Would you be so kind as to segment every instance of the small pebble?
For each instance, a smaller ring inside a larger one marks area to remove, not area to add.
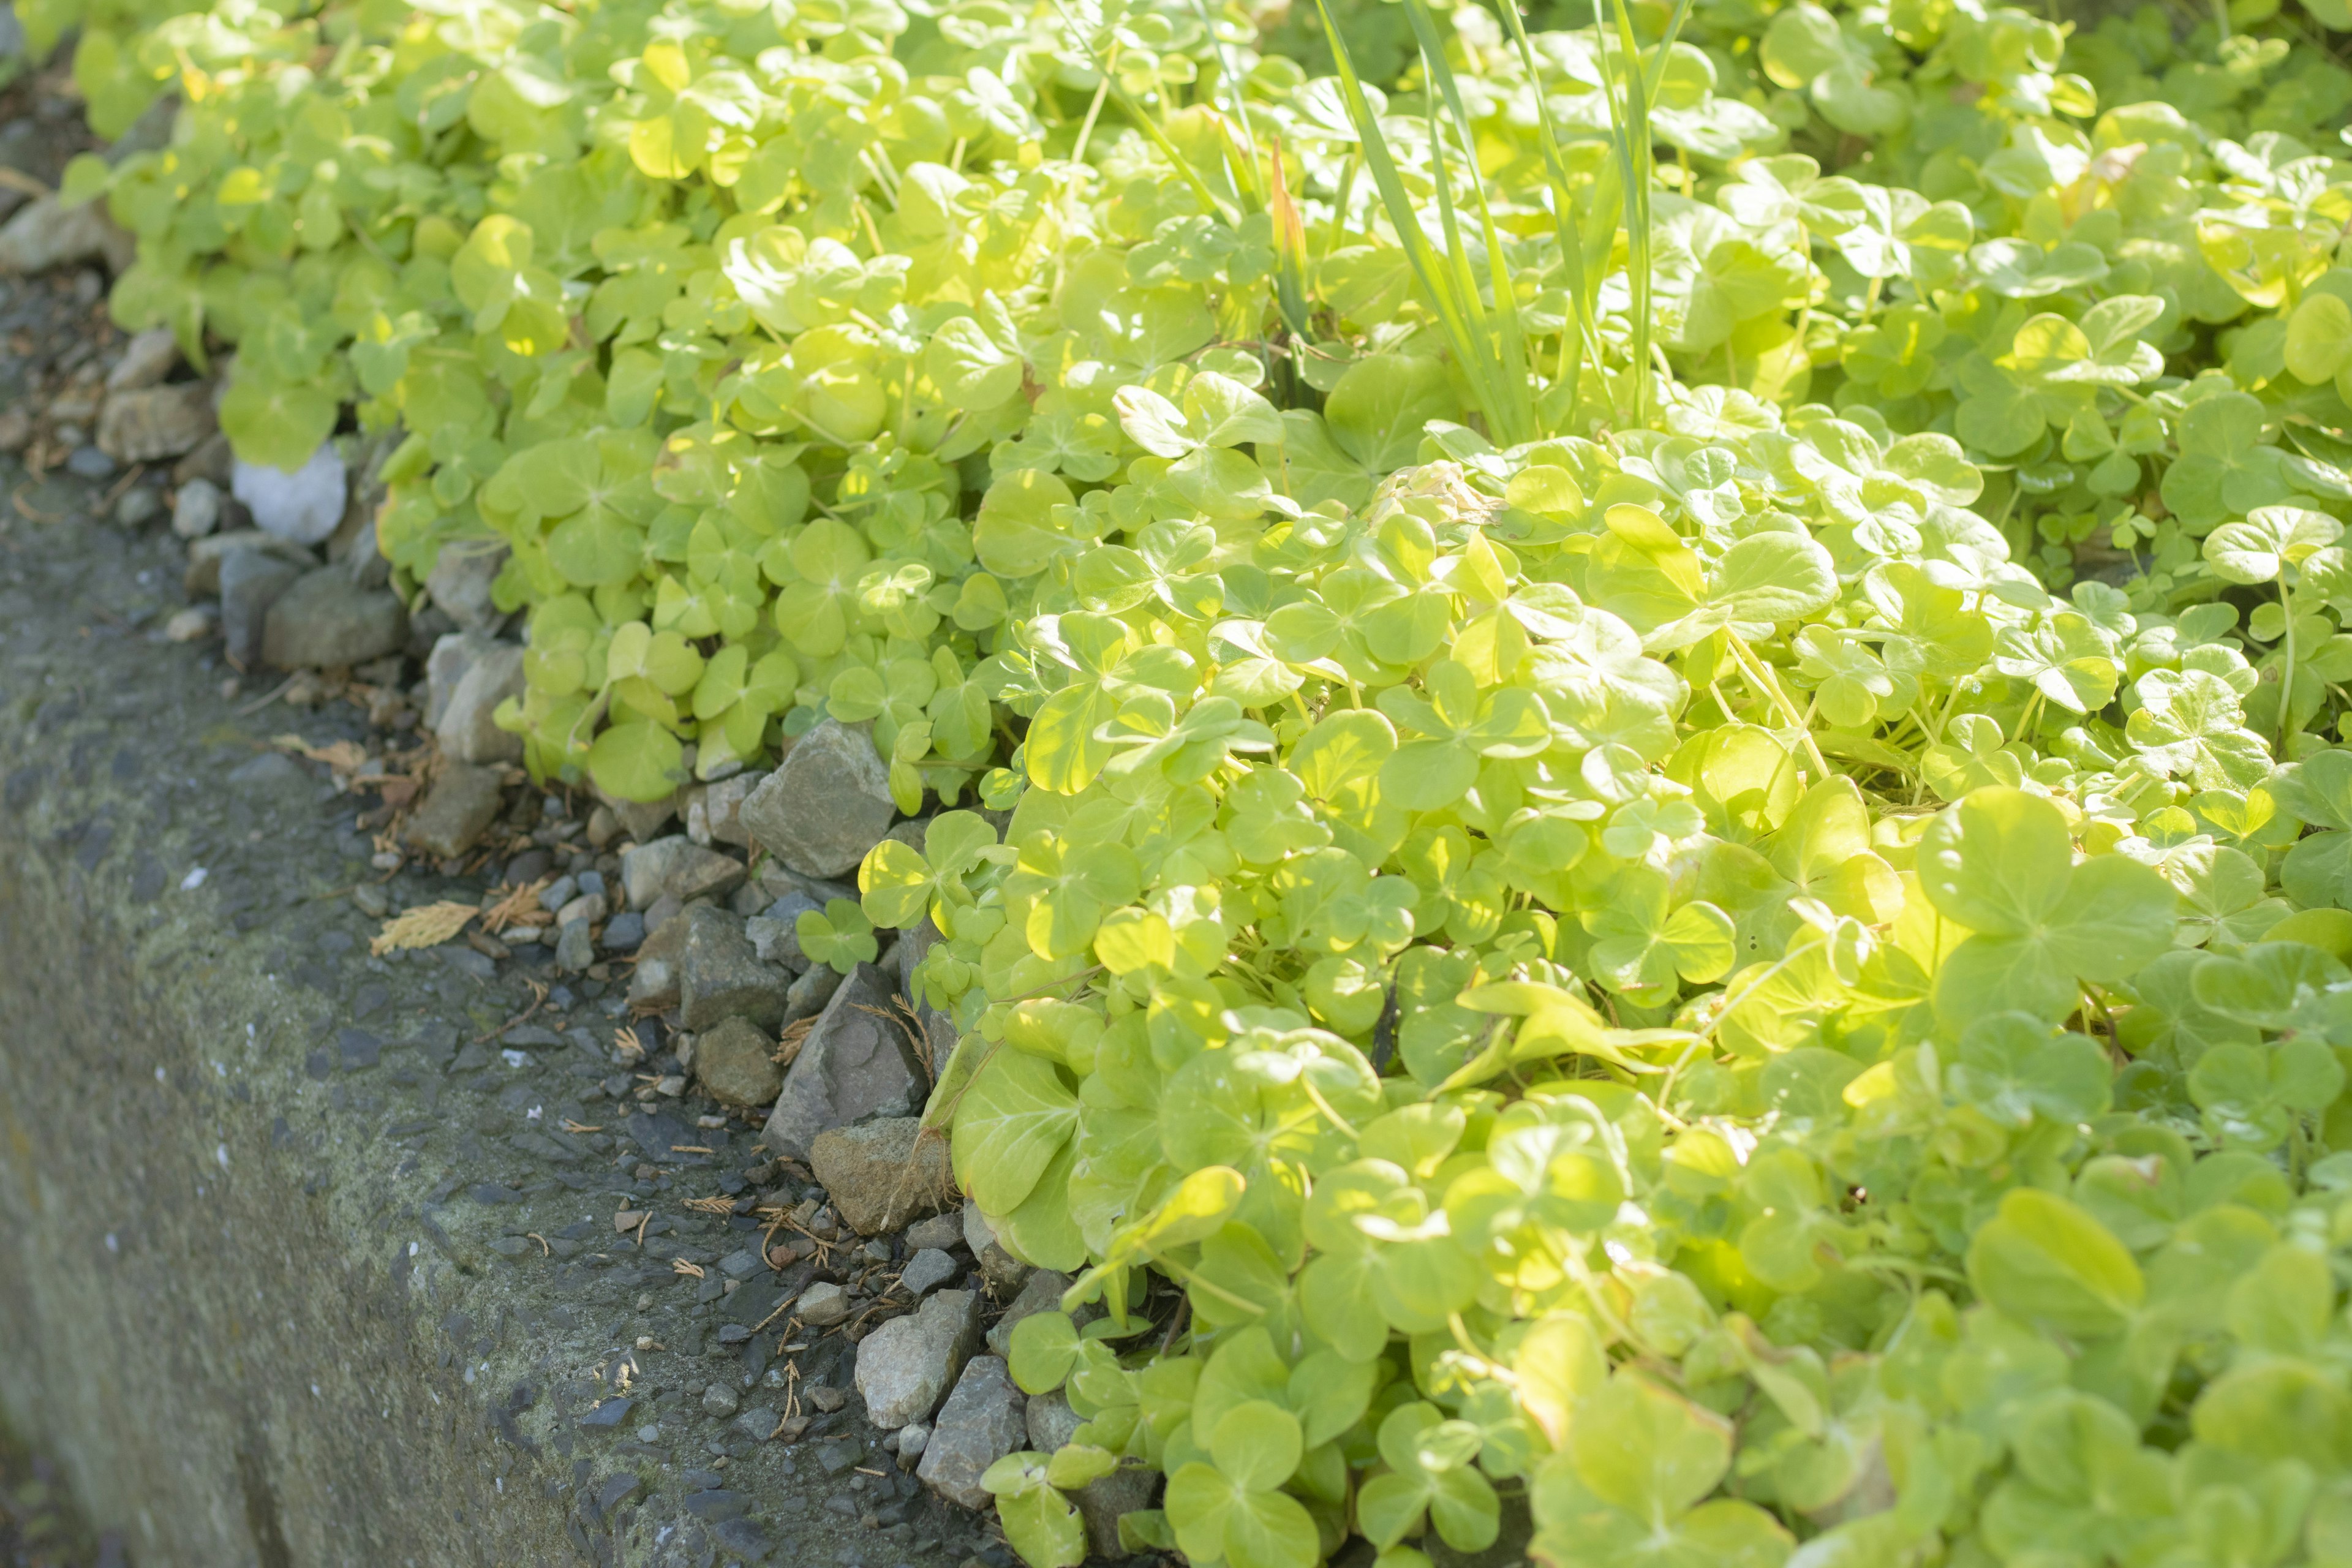
[[[113,458],[96,447],[85,445],[76,448],[68,458],[66,466],[68,471],[80,478],[96,480],[110,478],[116,471],[117,466]]]
[[[370,916],[380,919],[390,913],[390,899],[383,886],[371,882],[358,884],[352,890],[352,900],[355,905]]]
[[[208,479],[199,478],[191,479],[180,487],[173,503],[172,531],[182,539],[194,539],[211,534],[218,525],[222,510],[222,495],[217,486]]]
[[[142,527],[163,513],[163,504],[161,495],[154,489],[142,485],[134,487],[123,494],[115,506],[115,521],[122,527],[134,529]]]
[[[218,626],[217,609],[209,604],[187,607],[173,613],[164,623],[163,633],[167,641],[183,644],[198,641],[211,635]]]
[[[736,1414],[740,1403],[737,1394],[723,1383],[714,1382],[706,1386],[701,1403],[705,1415],[722,1419]]]

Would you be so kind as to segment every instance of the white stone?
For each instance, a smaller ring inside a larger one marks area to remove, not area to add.
[[[333,533],[343,517],[348,491],[345,461],[331,441],[323,443],[300,469],[291,473],[237,458],[233,470],[232,494],[247,507],[257,527],[276,537],[302,544],[318,544]]]

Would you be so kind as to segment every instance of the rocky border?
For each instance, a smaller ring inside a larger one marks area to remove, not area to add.
[[[204,478],[38,463],[68,422],[40,406],[23,460],[0,465],[0,1313],[15,1352],[0,1361],[0,1406],[62,1464],[93,1519],[125,1532],[133,1561],[695,1563],[786,1561],[839,1568],[1012,1568],[977,1478],[999,1453],[1067,1436],[1059,1399],[1022,1400],[1001,1359],[1011,1322],[1055,1300],[1062,1281],[1018,1264],[955,1198],[943,1150],[913,1119],[951,1035],[903,985],[921,937],[898,939],[843,975],[800,952],[796,915],[853,892],[838,879],[894,822],[867,739],[836,725],[801,737],[776,772],[715,781],[649,808],[530,788],[485,716],[517,650],[496,622],[430,635],[448,583],[416,616],[358,571],[267,534],[230,548],[168,528]],[[108,377],[147,349],[94,321],[93,256],[0,288],[0,423],[35,394]],[[236,647],[239,583],[279,576],[254,647]],[[1097,1546],[1117,1552],[1116,1511],[1144,1498],[1090,1499]],[[402,946],[398,932],[456,917],[431,945]],[[297,667],[287,678],[237,668],[254,652]]]

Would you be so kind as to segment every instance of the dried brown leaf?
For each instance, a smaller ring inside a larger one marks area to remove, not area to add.
[[[449,900],[411,909],[387,921],[371,942],[371,953],[379,956],[393,950],[428,948],[453,939],[479,911],[476,905]]]

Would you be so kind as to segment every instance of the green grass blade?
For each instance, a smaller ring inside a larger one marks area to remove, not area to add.
[[[1582,207],[1569,179],[1557,127],[1543,86],[1541,68],[1515,0],[1500,0],[1500,9],[1526,69],[1536,101],[1538,140],[1550,185],[1551,208],[1569,300],[1570,320],[1563,331],[1559,382],[1566,389],[1566,405],[1571,412],[1577,406],[1582,364],[1587,351],[1598,356],[1598,335],[1591,300],[1592,286],[1581,242]]]
[[[1503,427],[1491,348],[1473,332],[1471,320],[1421,225],[1416,208],[1403,184],[1402,175],[1367,99],[1345,42],[1325,0],[1316,0],[1345,102],[1361,145],[1364,162],[1422,289],[1491,428]]]
[[[1499,443],[1515,446],[1538,435],[1529,387],[1531,380],[1527,335],[1509,270],[1508,258],[1492,213],[1484,179],[1476,161],[1476,138],[1426,0],[1408,0],[1407,10],[1422,49],[1424,70],[1448,108],[1460,139],[1480,219],[1488,264],[1488,283],[1495,300],[1491,331],[1496,340],[1510,427],[1493,432]],[[1450,226],[1448,234],[1466,293],[1475,301],[1477,296],[1465,249]],[[1441,205],[1449,205],[1442,156],[1442,140],[1438,133],[1432,102],[1432,141],[1440,156]]]

